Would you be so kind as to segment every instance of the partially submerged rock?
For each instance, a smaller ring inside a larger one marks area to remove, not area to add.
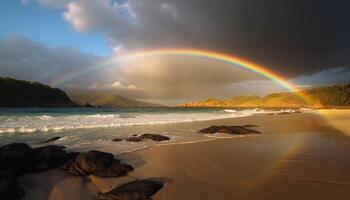
[[[132,142],[140,142],[146,140],[148,140],[157,141],[157,142],[170,140],[170,138],[166,136],[158,134],[154,134],[146,133],[147,134],[143,134],[139,136],[138,136],[134,134],[130,137],[126,138],[125,141]],[[117,142],[119,142],[123,140],[119,138],[115,138],[117,139],[113,139],[112,141]]]
[[[249,134],[251,133],[260,134],[260,132],[255,130],[249,129],[242,126],[210,126],[210,127],[200,130],[201,133],[211,134],[218,133],[236,134]]]
[[[143,135],[139,136],[139,138],[152,140],[155,141],[166,141],[170,139],[169,137],[157,134],[151,134],[147,133],[145,134],[141,134]]]
[[[51,138],[50,138],[44,141],[43,142],[43,143],[47,143],[61,139],[61,137],[57,137],[59,136]]]
[[[131,182],[123,185],[111,191],[106,193],[100,194],[100,199],[103,200],[144,200],[148,199],[157,192],[163,187],[163,183],[159,181],[148,179],[143,179],[145,180],[140,180]]]
[[[128,137],[130,138],[126,138],[125,141],[132,142],[139,142],[143,141],[143,139],[138,137]]]
[[[123,164],[118,160],[114,158],[113,154],[109,153],[102,152],[100,151],[94,150],[86,153],[83,153],[76,156],[75,159],[68,161],[62,168],[68,171],[70,174],[78,176],[86,176],[91,174],[103,177],[116,177],[121,176],[126,174],[134,168],[126,164]]]

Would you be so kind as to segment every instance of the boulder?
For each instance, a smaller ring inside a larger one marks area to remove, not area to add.
[[[100,194],[100,199],[103,200],[144,200],[148,199],[157,192],[163,187],[163,183],[159,181],[148,179],[143,179],[145,180],[140,180],[131,182],[123,185],[111,191],[106,193]]]
[[[247,134],[251,133],[260,134],[260,132],[255,130],[244,128],[246,127],[240,126],[210,126],[210,127],[200,130],[201,133],[211,134],[218,133],[236,134]]]
[[[49,145],[47,146],[41,147],[34,149],[33,150],[33,159],[34,163],[32,172],[39,172],[51,169],[60,167],[62,165],[66,162],[68,158],[66,153],[63,149],[66,147],[53,145]]]
[[[101,177],[117,177],[126,175],[128,172],[133,170],[133,166],[132,168],[130,165],[118,163],[116,163],[114,164],[105,170],[101,170],[94,173],[94,175]]]
[[[0,150],[0,157],[1,169],[10,169],[15,171],[19,173],[19,174],[24,173],[29,173],[45,171],[46,170],[59,167],[66,162],[68,158],[63,146],[50,145],[33,149],[29,145],[22,143],[14,143],[2,147]]]
[[[165,141],[170,139],[169,137],[157,134],[151,134],[145,133],[147,134],[143,134],[139,136],[139,138],[152,140],[155,141]]]
[[[153,134],[145,133],[147,134],[143,134],[139,136],[134,136],[134,135],[131,137],[125,139],[125,141],[134,142],[140,142],[144,140],[150,140],[159,142],[161,141],[165,141],[170,139],[169,137],[157,134]]]
[[[61,168],[67,170],[70,174],[78,176],[86,176],[91,174],[103,177],[116,177],[124,175],[128,172],[132,170],[132,167],[125,164],[121,164],[120,161],[114,158],[113,154],[109,153],[102,152],[100,151],[95,150],[80,154],[73,159],[67,161]]]
[[[0,148],[0,162],[1,164],[0,169],[9,169],[21,172],[29,171],[32,167],[34,163],[33,156],[33,150],[29,145],[22,143],[11,143],[13,144],[6,145]]]
[[[138,137],[128,137],[130,138],[126,138],[125,141],[132,142],[139,142],[143,141],[143,139]]]
[[[0,195],[1,199],[12,200],[16,200],[20,199],[24,197],[25,191],[21,188],[18,185],[16,177],[18,175],[14,172],[9,170],[5,170],[0,172]]]

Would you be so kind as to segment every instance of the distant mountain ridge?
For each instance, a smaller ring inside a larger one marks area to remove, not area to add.
[[[162,107],[162,105],[156,104],[140,101],[129,99],[118,95],[112,94],[69,94],[69,95],[73,100],[74,101],[80,105],[84,105],[88,103],[92,105],[92,106],[113,107]]]
[[[258,107],[275,108],[279,107],[294,108],[306,107],[317,108],[335,108],[350,107],[350,84],[343,84],[345,85],[340,85],[317,87],[301,91],[310,98],[310,101],[306,102],[296,94],[291,92],[277,93],[270,94],[263,97],[257,96],[239,96],[233,97],[229,99],[224,100],[216,99],[210,99],[202,101],[180,104],[179,107]]]
[[[0,100],[0,107],[73,107],[78,105],[71,100],[64,91],[56,88],[51,88],[50,86],[42,84],[38,82],[31,82],[22,80],[18,80],[10,78],[0,78],[0,93],[1,91]]]

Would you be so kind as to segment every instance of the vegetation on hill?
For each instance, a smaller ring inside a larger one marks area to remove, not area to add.
[[[309,101],[306,101],[296,94],[290,92],[278,93],[274,93],[263,97],[257,96],[238,96],[228,99],[224,100],[214,99],[210,99],[203,101],[194,102],[177,105],[183,107],[268,107],[272,108],[283,107],[296,108],[300,107],[323,108],[331,108],[350,107],[350,84],[346,84],[344,85],[339,85],[319,87],[305,90],[301,92],[308,97]]]
[[[36,82],[31,82],[9,78],[0,78],[0,89],[1,93],[0,98],[0,107],[68,107],[77,106],[66,94],[65,92],[59,89],[55,88],[51,88],[50,86],[46,85]]]
[[[70,97],[76,102],[80,105],[86,105],[87,103],[93,106],[112,107],[160,107],[161,105],[145,102],[129,99],[118,95],[110,94],[69,94]]]

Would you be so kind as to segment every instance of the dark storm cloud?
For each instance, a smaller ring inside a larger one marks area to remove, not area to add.
[[[315,73],[328,68],[343,66],[350,66],[350,11],[350,1],[332,1],[324,0],[314,1],[276,0],[263,1],[259,0],[222,0],[218,1],[208,0],[149,0],[145,1],[135,0],[129,0],[119,4],[108,0],[97,1],[91,0],[81,0],[69,4],[68,9],[65,13],[65,17],[79,30],[94,30],[101,31],[107,34],[112,44],[130,50],[173,47],[186,47],[208,49],[234,54],[266,66],[288,77]],[[129,12],[129,18],[121,14],[123,10]]]

